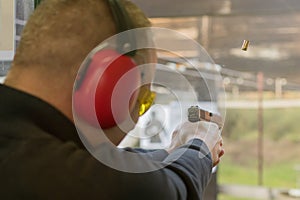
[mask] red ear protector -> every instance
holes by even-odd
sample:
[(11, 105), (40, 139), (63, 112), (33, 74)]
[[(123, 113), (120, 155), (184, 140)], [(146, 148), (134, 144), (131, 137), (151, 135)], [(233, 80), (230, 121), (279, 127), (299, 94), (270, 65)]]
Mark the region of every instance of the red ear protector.
[[(125, 99), (129, 99), (129, 105), (132, 104), (137, 98), (137, 92), (132, 92), (139, 88), (141, 79), (139, 70), (135, 67), (137, 66), (130, 56), (134, 56), (136, 52), (134, 51), (124, 54), (125, 49), (129, 44), (131, 49), (135, 49), (136, 42), (135, 37), (131, 31), (125, 31), (126, 37), (118, 37), (117, 42), (117, 46), (115, 50), (109, 49), (103, 49), (93, 54), (81, 68), (75, 84), (73, 98), (73, 107), (76, 115), (83, 119), (92, 125), (97, 126), (100, 124), (101, 128), (108, 128), (113, 126), (118, 122), (124, 121), (127, 117), (130, 109), (128, 103)], [(134, 28), (130, 19), (125, 9), (118, 0), (108, 0), (118, 31), (121, 32)], [(117, 115), (113, 115), (113, 108), (118, 111)], [(115, 88), (117, 84), (122, 86), (121, 87)], [(115, 94), (114, 99), (111, 97)], [(117, 83), (121, 80), (121, 83)]]
[[(103, 50), (96, 53), (88, 64), (88, 67), (84, 75), (84, 78), (80, 84), (80, 79), (78, 80), (79, 86), (74, 93), (74, 107), (77, 115), (96, 127), (99, 123), (102, 128), (106, 128), (114, 126), (118, 122), (124, 121), (128, 116), (129, 105), (126, 99), (130, 99), (129, 104), (132, 104), (132, 101), (136, 100), (136, 92), (130, 97), (130, 91), (134, 91), (139, 87), (140, 79), (140, 74), (138, 69), (135, 69), (135, 64), (131, 58), (125, 55), (121, 55), (117, 52), (113, 50)], [(113, 115), (113, 109), (118, 111), (117, 115)], [(116, 95), (114, 98), (111, 96)], [(127, 73), (127, 76), (123, 75)], [(96, 111), (96, 117), (94, 116)], [(109, 59), (114, 59), (113, 61)], [(118, 87), (116, 87), (118, 83)]]

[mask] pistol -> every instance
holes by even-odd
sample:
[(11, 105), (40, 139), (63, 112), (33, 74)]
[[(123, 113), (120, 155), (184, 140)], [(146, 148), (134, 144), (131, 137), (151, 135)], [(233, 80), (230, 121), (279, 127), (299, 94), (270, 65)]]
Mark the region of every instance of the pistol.
[(197, 106), (191, 106), (188, 110), (188, 120), (191, 122), (206, 121), (215, 123), (218, 125), (219, 129), (222, 129), (223, 125), (223, 120), (221, 116), (217, 114), (207, 111), (202, 109)]

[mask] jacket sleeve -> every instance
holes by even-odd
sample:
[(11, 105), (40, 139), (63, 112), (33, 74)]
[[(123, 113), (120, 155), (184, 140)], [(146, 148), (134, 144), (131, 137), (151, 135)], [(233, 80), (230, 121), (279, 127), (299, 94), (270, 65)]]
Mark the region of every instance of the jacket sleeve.
[(136, 173), (117, 170), (110, 166), (111, 163), (104, 163), (97, 160), (87, 151), (80, 148), (72, 142), (65, 142), (52, 138), (35, 138), (31, 140), (20, 140), (14, 143), (14, 153), (7, 158), (0, 166), (2, 174), (6, 174), (7, 180), (4, 185), (1, 186), (3, 190), (3, 196), (7, 199), (71, 199), (75, 200), (80, 199), (91, 199), (114, 200), (124, 199), (139, 200), (152, 200), (156, 199), (163, 200), (197, 200), (202, 198), (203, 189), (208, 182), (211, 172), (212, 163), (209, 155), (202, 157), (198, 155), (206, 146), (199, 140), (193, 140), (190, 143), (179, 148), (172, 153), (166, 156), (164, 160), (160, 162), (150, 161), (142, 156), (138, 156), (133, 160), (128, 160), (122, 150), (118, 151), (108, 148), (102, 149), (102, 155), (105, 155), (113, 164), (117, 159), (121, 166), (125, 166), (132, 162), (136, 163), (139, 166), (147, 165), (164, 166), (157, 170), (140, 173)]
[[(205, 143), (198, 139), (193, 139), (188, 144), (184, 145), (177, 149), (168, 156), (166, 158), (164, 161), (170, 163), (166, 168), (172, 172), (167, 172), (177, 174), (173, 177), (178, 180), (173, 180), (174, 187), (178, 187), (176, 183), (182, 182), (181, 183), (186, 189), (186, 194), (182, 192), (179, 192), (180, 196), (179, 200), (180, 199), (190, 199), (194, 200), (198, 199), (202, 199), (205, 187), (206, 187), (211, 177), (212, 165), (211, 155), (206, 153), (209, 151)], [(182, 191), (179, 187), (177, 191)]]
[(148, 159), (150, 159), (154, 161), (162, 161), (169, 155), (167, 151), (163, 149), (150, 149), (134, 148), (127, 147), (123, 149), (126, 151), (132, 152), (134, 153), (138, 153), (148, 157)]
[(204, 142), (198, 139), (195, 139), (190, 141), (186, 144), (178, 148), (170, 154), (166, 151), (162, 149), (154, 150), (148, 150), (136, 148), (133, 149), (129, 148), (125, 148), (126, 151), (128, 151), (142, 154), (152, 160), (157, 161), (161, 161), (167, 164), (164, 170), (167, 174), (171, 181), (171, 182), (178, 192), (180, 199), (201, 199), (203, 192), (211, 177), (212, 163), (208, 148), (207, 147)]

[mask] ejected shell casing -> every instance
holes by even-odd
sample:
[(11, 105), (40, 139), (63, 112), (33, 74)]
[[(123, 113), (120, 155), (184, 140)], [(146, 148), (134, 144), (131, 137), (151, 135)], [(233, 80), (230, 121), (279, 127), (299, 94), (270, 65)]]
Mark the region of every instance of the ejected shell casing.
[(250, 43), (249, 40), (244, 40), (242, 46), (242, 48), (241, 48), (243, 51), (247, 51), (249, 44)]

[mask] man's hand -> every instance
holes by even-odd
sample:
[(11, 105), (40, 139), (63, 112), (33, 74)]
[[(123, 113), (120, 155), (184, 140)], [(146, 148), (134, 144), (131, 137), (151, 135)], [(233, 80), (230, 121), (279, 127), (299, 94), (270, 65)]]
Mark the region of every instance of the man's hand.
[(211, 154), (213, 162), (213, 166), (215, 166), (220, 162), (220, 158), (224, 155), (225, 152), (223, 148), (223, 142), (222, 138), (221, 138), (214, 147), (211, 151)]
[(207, 146), (211, 154), (212, 159), (213, 163), (213, 166), (217, 165), (220, 161), (220, 157), (223, 156), (224, 152), (223, 145), (223, 141), (219, 130), (217, 125), (213, 123), (209, 122), (201, 121), (196, 123), (186, 122), (182, 124), (173, 132), (171, 144), (167, 151), (171, 152), (178, 147), (182, 145), (187, 143), (189, 141), (197, 138), (203, 141)]

